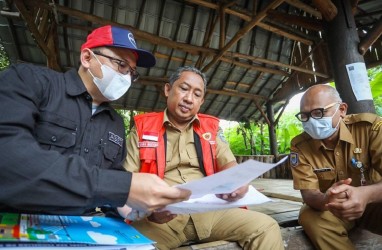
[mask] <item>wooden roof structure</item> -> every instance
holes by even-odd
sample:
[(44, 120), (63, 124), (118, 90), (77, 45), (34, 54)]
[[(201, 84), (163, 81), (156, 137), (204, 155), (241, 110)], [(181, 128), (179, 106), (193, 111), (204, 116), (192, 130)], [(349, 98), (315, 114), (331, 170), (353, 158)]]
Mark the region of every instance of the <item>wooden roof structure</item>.
[[(157, 59), (157, 65), (149, 69), (139, 68), (140, 78), (123, 97), (112, 103), (117, 108), (144, 111), (156, 111), (163, 110), (166, 104), (163, 94), (163, 87), (169, 76), (177, 67), (185, 65), (195, 65), (206, 74), (208, 81), (206, 98), (200, 112), (213, 115), (223, 119), (239, 121), (244, 118), (270, 123), (267, 114), (267, 107), (271, 107), (274, 113), (283, 109), (291, 97), (312, 85), (332, 81), (333, 75), (330, 64), (325, 36), (325, 26), (340, 10), (329, 0), (151, 0), (0, 0), (0, 38), (12, 62), (29, 62), (48, 66), (59, 71), (78, 66), (80, 47), (91, 30), (102, 25), (110, 24), (128, 28), (133, 32), (140, 47), (153, 52)], [(351, 2), (352, 10), (360, 40), (358, 47), (365, 60), (367, 68), (382, 64), (382, 0), (339, 0)]]

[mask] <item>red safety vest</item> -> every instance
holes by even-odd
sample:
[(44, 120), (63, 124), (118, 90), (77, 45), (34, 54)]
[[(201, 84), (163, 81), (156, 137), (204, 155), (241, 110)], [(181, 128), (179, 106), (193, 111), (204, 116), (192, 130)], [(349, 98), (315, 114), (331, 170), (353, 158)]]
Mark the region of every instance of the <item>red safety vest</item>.
[[(157, 174), (159, 177), (164, 178), (164, 175), (166, 163), (166, 130), (163, 124), (164, 112), (157, 113), (149, 113), (138, 115), (134, 117), (136, 130), (138, 135), (138, 145), (140, 154), (141, 168), (140, 172)], [(198, 114), (199, 122), (193, 122), (194, 137), (194, 141), (201, 171), (206, 175), (211, 175), (217, 171), (216, 150), (216, 138), (219, 125), (219, 120), (212, 116), (202, 114)]]

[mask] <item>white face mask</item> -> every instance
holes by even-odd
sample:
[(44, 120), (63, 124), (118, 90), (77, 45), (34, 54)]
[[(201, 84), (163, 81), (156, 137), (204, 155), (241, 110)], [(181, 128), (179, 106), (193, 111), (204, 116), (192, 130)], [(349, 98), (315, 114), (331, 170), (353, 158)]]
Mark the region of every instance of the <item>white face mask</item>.
[(333, 129), (332, 124), (332, 120), (339, 108), (339, 105), (336, 110), (332, 116), (330, 117), (323, 117), (320, 119), (315, 119), (311, 117), (309, 119), (307, 122), (302, 122), (302, 125), (305, 132), (309, 134), (312, 138), (317, 139), (325, 139), (329, 137), (334, 134), (338, 127), (340, 120), (340, 118), (337, 124)]
[(101, 69), (103, 77), (99, 78), (94, 76), (89, 69), (89, 72), (93, 78), (93, 81), (100, 91), (104, 97), (111, 101), (117, 100), (127, 92), (131, 85), (131, 75), (123, 75), (117, 72), (107, 65), (101, 64), (97, 57), (93, 54), (96, 59), (101, 65)]

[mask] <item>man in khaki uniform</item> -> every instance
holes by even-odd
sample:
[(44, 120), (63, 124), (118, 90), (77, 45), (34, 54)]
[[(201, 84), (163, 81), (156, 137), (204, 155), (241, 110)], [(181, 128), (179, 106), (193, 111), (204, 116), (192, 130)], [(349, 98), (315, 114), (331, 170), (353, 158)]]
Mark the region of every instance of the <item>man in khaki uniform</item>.
[(348, 237), (348, 231), (357, 225), (382, 235), (382, 184), (380, 176), (382, 172), (382, 119), (376, 115), (367, 113), (362, 114), (346, 115), (347, 104), (343, 103), (336, 89), (327, 85), (316, 85), (309, 88), (302, 97), (300, 107), (300, 112), (295, 116), (301, 121), (305, 132), (295, 137), (291, 143), (291, 153), (290, 158), (295, 189), (300, 190), (305, 204), (301, 209), (299, 217), (299, 222), (317, 249), (355, 249)]
[[(167, 98), (167, 109), (162, 113), (143, 114), (143, 122), (141, 116), (135, 117), (135, 126), (127, 140), (128, 155), (125, 164), (126, 170), (134, 172), (145, 171), (158, 174), (170, 185), (180, 184), (203, 177), (236, 165), (236, 161), (218, 126), (218, 119), (207, 115), (197, 114), (204, 99), (206, 84), (205, 76), (200, 71), (193, 67), (181, 67), (170, 78), (170, 82), (165, 85), (165, 94)], [(177, 247), (189, 242), (209, 242), (219, 240), (236, 241), (244, 249), (284, 249), (279, 227), (276, 221), (264, 214), (239, 208), (187, 215), (172, 215), (167, 212), (156, 212), (141, 220), (133, 222), (133, 226), (150, 238), (156, 241), (158, 249), (169, 249)], [(231, 193), (218, 195), (219, 197), (230, 202), (242, 198), (248, 190), (248, 184)], [(155, 168), (152, 167), (152, 154), (145, 151), (146, 147), (155, 147), (155, 154), (159, 154), (158, 159), (154, 159)], [(160, 149), (162, 135), (157, 133), (158, 122), (165, 135), (165, 151)], [(197, 143), (201, 144), (202, 158), (197, 151)], [(161, 171), (161, 159), (166, 167)], [(209, 156), (213, 163), (209, 164)]]

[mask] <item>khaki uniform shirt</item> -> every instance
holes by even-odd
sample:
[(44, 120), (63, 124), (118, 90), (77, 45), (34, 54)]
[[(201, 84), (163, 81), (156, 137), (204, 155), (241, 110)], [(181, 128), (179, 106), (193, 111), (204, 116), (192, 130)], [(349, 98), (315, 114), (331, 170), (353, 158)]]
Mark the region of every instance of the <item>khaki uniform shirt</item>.
[[(168, 119), (166, 110), (163, 123), (166, 128), (167, 141), (166, 156), (166, 166), (164, 180), (170, 185), (180, 184), (188, 182), (192, 180), (203, 178), (204, 176), (200, 170), (196, 151), (194, 143), (193, 130), (192, 122), (200, 122), (197, 116), (193, 119), (184, 131), (177, 129)], [(202, 213), (201, 214), (183, 215), (179, 215), (174, 219), (167, 223), (173, 230), (182, 231), (191, 217), (194, 223), (199, 239), (205, 238), (209, 236), (212, 224), (209, 217)], [(138, 136), (134, 127), (127, 139), (127, 157), (124, 166), (126, 170), (133, 172), (139, 172), (140, 166), (139, 150), (138, 146)], [(219, 130), (216, 140), (216, 149), (218, 168), (236, 160), (233, 154), (223, 136), (222, 130)]]
[(291, 143), (291, 151), (290, 160), (294, 183), (294, 188), (298, 190), (305, 189), (319, 189), (323, 193), (336, 182), (348, 178), (352, 178), (352, 186), (361, 186), (361, 170), (355, 166), (354, 162), (361, 162), (364, 169), (363, 173), (366, 180), (366, 184), (370, 184), (381, 180), (382, 170), (382, 119), (374, 114), (366, 114), (348, 115), (340, 122), (339, 129), (339, 139), (337, 144), (334, 149), (326, 148), (322, 141), (311, 138), (307, 133), (303, 133), (293, 139)]

